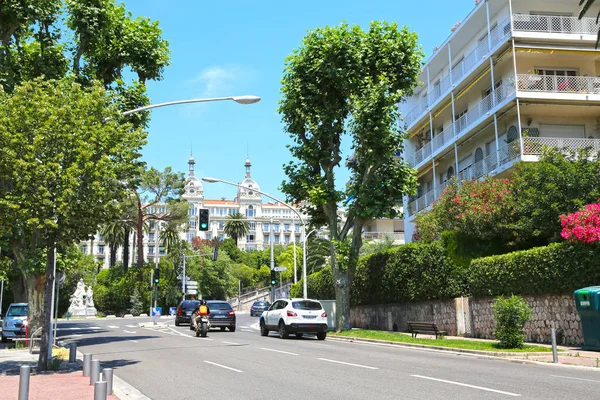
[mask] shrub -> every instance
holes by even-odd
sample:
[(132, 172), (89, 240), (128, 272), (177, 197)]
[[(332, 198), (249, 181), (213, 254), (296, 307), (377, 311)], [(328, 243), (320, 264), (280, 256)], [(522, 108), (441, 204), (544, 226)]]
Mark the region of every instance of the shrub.
[(561, 215), (560, 219), (561, 219), (562, 230), (561, 235), (565, 240), (576, 241), (583, 243), (592, 243), (600, 241), (600, 203), (587, 204), (584, 208), (574, 213), (566, 215)]
[[(331, 267), (327, 267), (319, 271), (307, 276), (307, 294), (309, 298), (325, 300), (335, 299), (335, 294), (331, 269)], [(299, 280), (296, 284), (293, 285), (289, 295), (292, 297), (303, 297), (303, 280)]]
[(496, 326), (494, 330), (494, 334), (499, 341), (498, 347), (503, 348), (521, 348), (525, 340), (525, 336), (523, 332), (524, 326), (532, 315), (532, 311), (528, 305), (519, 297), (514, 295), (508, 298), (498, 297), (495, 301), (493, 307)]
[(471, 262), (467, 273), (470, 295), (478, 297), (512, 294), (526, 295), (547, 294), (560, 294), (569, 293), (579, 288), (597, 284), (600, 280), (600, 268), (598, 268), (598, 259), (600, 259), (600, 246), (565, 242), (502, 255), (476, 259)]
[(137, 316), (141, 314), (143, 310), (143, 304), (140, 298), (139, 293), (137, 288), (135, 288), (133, 293), (130, 297), (130, 310), (129, 310), (132, 315)]

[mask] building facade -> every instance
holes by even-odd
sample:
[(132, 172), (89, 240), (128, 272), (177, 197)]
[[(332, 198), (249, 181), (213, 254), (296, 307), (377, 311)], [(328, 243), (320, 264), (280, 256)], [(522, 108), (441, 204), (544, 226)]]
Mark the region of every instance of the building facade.
[(537, 162), (543, 147), (576, 149), (591, 148), (600, 151), (600, 52), (595, 47), (598, 25), (594, 16), (598, 13), (598, 7), (589, 10), (590, 17), (578, 18), (577, 1), (551, 0), (489, 0), (477, 2), (465, 20), (452, 27), (450, 36), (436, 48), (420, 73), (421, 84), (412, 97), (400, 106), (409, 138), (401, 155), (410, 165), (418, 170), (418, 194), (404, 200), (406, 240), (410, 241), (415, 230), (414, 215), (426, 209), (440, 196), (450, 179), (479, 179), (485, 176), (509, 176), (515, 163), (519, 161)]
[[(302, 242), (302, 222), (292, 210), (278, 202), (264, 202), (258, 184), (252, 177), (251, 170), (252, 165), (248, 157), (244, 163), (245, 177), (239, 184), (245, 188), (239, 187), (237, 195), (234, 199), (205, 199), (202, 181), (195, 174), (195, 159), (191, 155), (188, 162), (188, 175), (186, 180), (185, 192), (182, 197), (186, 199), (189, 205), (188, 222), (182, 227), (181, 239), (191, 242), (193, 238), (208, 239), (218, 238), (222, 240), (227, 238), (224, 228), (229, 215), (240, 213), (246, 217), (249, 224), (249, 233), (244, 237), (238, 238), (238, 247), (243, 250), (262, 250), (270, 246), (271, 240), (275, 244), (287, 245)], [(156, 261), (156, 257), (166, 255), (165, 249), (159, 243), (160, 231), (165, 223), (158, 221), (149, 221), (148, 229), (144, 234), (143, 240), (145, 260), (151, 263)], [(110, 265), (110, 250), (101, 234), (97, 233), (93, 239), (79, 245), (84, 253), (93, 255), (106, 269)], [(208, 231), (200, 231), (198, 221), (199, 209), (208, 209), (210, 222)], [(137, 255), (136, 249), (136, 235), (133, 231), (130, 238), (130, 265), (134, 265)], [(161, 205), (147, 211), (158, 214), (166, 212), (166, 206)], [(116, 257), (117, 261), (123, 261), (123, 251), (119, 246)], [(301, 214), (303, 219), (308, 223), (305, 216)]]

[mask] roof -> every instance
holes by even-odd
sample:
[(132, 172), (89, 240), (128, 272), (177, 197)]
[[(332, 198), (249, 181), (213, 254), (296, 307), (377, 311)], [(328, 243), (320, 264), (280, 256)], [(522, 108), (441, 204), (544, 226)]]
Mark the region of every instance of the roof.
[(203, 203), (205, 205), (225, 205), (238, 206), (240, 205), (233, 200), (204, 200)]

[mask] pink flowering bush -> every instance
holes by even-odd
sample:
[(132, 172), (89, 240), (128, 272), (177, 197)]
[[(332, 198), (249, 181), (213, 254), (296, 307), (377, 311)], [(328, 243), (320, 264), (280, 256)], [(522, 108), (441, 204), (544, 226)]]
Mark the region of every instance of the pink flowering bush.
[(588, 204), (582, 209), (574, 213), (560, 216), (562, 228), (561, 235), (564, 239), (571, 241), (575, 241), (583, 243), (592, 243), (600, 241), (600, 199), (598, 203)]

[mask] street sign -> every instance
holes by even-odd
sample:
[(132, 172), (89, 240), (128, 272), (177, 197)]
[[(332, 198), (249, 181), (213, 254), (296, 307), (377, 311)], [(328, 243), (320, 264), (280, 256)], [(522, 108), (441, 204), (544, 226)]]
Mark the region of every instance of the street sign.
[(287, 269), (287, 267), (281, 266), (277, 267), (275, 267), (274, 270), (275, 272), (279, 272), (286, 271)]
[(191, 286), (197, 286), (198, 282), (197, 284), (197, 281), (189, 281), (189, 279), (186, 283), (186, 286), (190, 287)]
[(175, 315), (176, 313), (176, 307), (170, 307), (169, 310), (169, 315)]
[(150, 316), (160, 316), (162, 312), (162, 308), (160, 307), (153, 307), (152, 310), (152, 315)]
[[(177, 278), (178, 280), (182, 280), (182, 275), (178, 275)], [(190, 277), (188, 276), (186, 276), (186, 281), (189, 281), (190, 279)]]
[(187, 292), (187, 294), (194, 295), (198, 294), (197, 293), (197, 289), (188, 289)]

